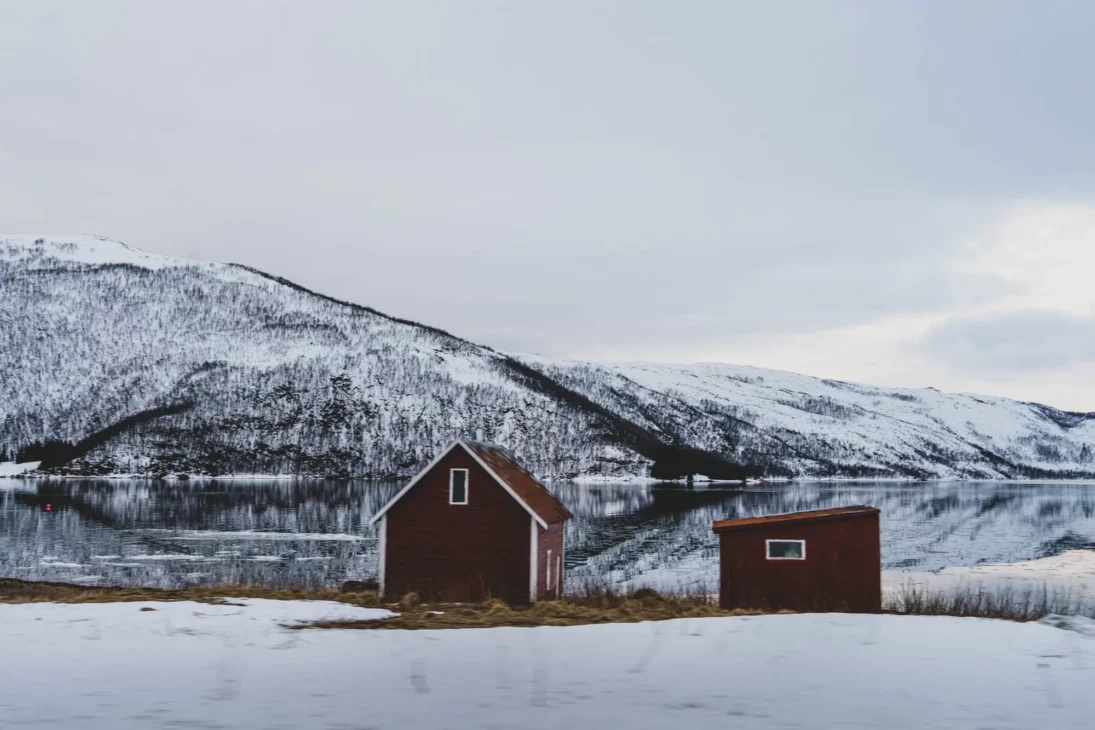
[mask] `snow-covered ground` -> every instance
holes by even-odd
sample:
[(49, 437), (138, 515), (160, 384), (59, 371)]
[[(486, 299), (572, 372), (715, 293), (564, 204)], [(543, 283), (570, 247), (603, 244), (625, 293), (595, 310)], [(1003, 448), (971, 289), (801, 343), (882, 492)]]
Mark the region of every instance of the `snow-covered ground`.
[(230, 728), (712, 728), (932, 728), (1090, 728), (1095, 711), (1095, 623), (1080, 619), (1052, 619), (1038, 625), (974, 619), (824, 614), (682, 620), (654, 623), (556, 628), (435, 631), (287, 630), (278, 624), (335, 615), (377, 615), (366, 610), (328, 604), (246, 600), (242, 606), (166, 603), (0, 605), (0, 642), (4, 660), (0, 683), (0, 713), (5, 725), (95, 729), (179, 727)]
[(1032, 560), (1006, 564), (988, 564), (971, 567), (955, 567), (943, 569), (940, 574), (960, 577), (1005, 580), (1039, 580), (1052, 579), (1066, 581), (1095, 582), (1095, 550), (1071, 550), (1058, 555)]
[(1020, 562), (999, 564), (985, 564), (969, 567), (949, 567), (937, 572), (884, 571), (883, 576), (884, 591), (899, 591), (906, 586), (920, 586), (933, 590), (948, 590), (960, 586), (983, 586), (990, 591), (1006, 587), (1021, 591), (1029, 589), (1045, 590), (1069, 595), (1078, 600), (1095, 601), (1095, 550), (1079, 549), (1067, 551), (1058, 555)]
[(0, 462), (0, 478), (11, 477), (35, 470), (39, 466), (40, 462), (26, 462), (22, 463), (10, 462)]

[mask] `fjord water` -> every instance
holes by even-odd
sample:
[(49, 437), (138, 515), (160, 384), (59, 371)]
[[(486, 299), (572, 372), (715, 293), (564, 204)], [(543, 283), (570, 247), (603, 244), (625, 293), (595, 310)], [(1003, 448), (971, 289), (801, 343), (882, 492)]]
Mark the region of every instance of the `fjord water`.
[[(401, 486), (397, 483), (312, 481), (219, 481), (157, 482), (136, 480), (0, 480), (0, 576), (26, 579), (162, 587), (224, 583), (256, 583), (277, 587), (330, 587), (349, 579), (372, 579), (376, 576), (377, 536), (367, 521)], [(717, 585), (717, 544), (711, 529), (713, 520), (857, 504), (881, 508), (883, 568), (893, 570), (933, 571), (946, 567), (1030, 559), (1095, 545), (1095, 484), (1014, 482), (952, 483), (796, 482), (749, 486), (688, 487), (631, 483), (587, 484), (556, 483), (551, 486), (577, 517), (568, 526), (566, 553), (569, 581), (624, 582), (672, 587), (711, 588)]]

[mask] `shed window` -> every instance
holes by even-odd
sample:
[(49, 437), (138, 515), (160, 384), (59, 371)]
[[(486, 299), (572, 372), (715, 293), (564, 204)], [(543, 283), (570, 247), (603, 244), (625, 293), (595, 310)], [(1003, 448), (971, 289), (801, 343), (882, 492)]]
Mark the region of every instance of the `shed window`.
[(766, 540), (767, 552), (767, 559), (772, 560), (805, 560), (806, 554), (805, 540)]
[(450, 504), (459, 505), (464, 505), (468, 504), (468, 469), (450, 469)]

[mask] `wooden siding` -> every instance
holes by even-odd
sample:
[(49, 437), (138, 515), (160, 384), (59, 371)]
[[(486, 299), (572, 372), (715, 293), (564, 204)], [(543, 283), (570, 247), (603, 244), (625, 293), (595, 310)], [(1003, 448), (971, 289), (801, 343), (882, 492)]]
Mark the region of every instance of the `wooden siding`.
[[(875, 513), (817, 522), (760, 524), (752, 528), (720, 532), (720, 605), (724, 608), (754, 608), (779, 610), (871, 613), (881, 611), (881, 573), (879, 516)], [(767, 560), (766, 540), (806, 540), (806, 560)]]
[[(537, 600), (556, 600), (561, 597), (560, 582), (559, 578), (565, 578), (565, 567), (563, 576), (558, 576), (559, 566), (559, 559), (562, 554), (565, 526), (565, 522), (551, 524), (547, 529), (540, 529), (538, 540), (538, 565), (537, 588)], [(548, 569), (551, 569), (552, 583), (550, 590), (548, 586)], [(551, 564), (548, 563), (548, 551), (551, 551)]]
[[(530, 517), (527, 511), (463, 449), (453, 449), (387, 512), (386, 541), (385, 596), (394, 600), (409, 592), (417, 592), (424, 601), (474, 602), (496, 596), (510, 603), (528, 603), (530, 590)], [(449, 471), (453, 468), (468, 468), (468, 504), (449, 505)]]

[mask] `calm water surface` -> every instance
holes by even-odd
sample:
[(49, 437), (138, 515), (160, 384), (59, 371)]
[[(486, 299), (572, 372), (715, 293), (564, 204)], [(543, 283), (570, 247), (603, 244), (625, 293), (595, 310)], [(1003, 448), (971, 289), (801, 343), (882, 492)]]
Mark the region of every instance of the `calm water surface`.
[[(248, 481), (154, 483), (146, 481), (0, 481), (0, 577), (170, 587), (195, 584), (260, 583), (272, 586), (327, 587), (349, 579), (372, 579), (376, 576), (377, 543), (367, 520), (401, 487), (397, 483)], [(1077, 547), (1095, 547), (1095, 484), (985, 483), (930, 483), (924, 484), (799, 482), (746, 488), (608, 484), (598, 485), (554, 484), (553, 489), (576, 515), (567, 532), (568, 579), (695, 587), (715, 587), (718, 569), (713, 520), (866, 503), (881, 508), (883, 567), (892, 570), (925, 570), (1044, 557)]]

